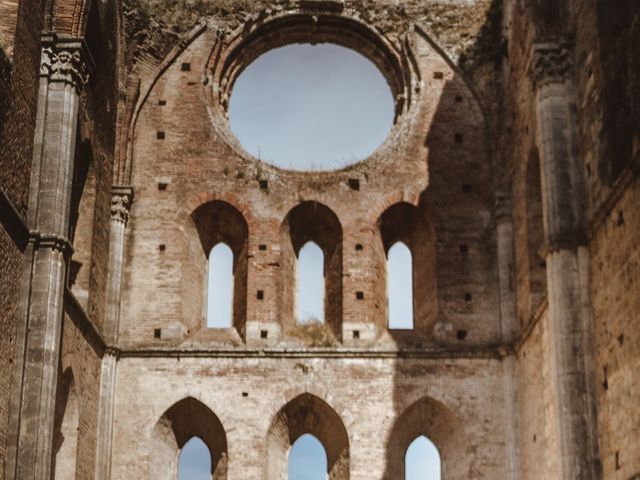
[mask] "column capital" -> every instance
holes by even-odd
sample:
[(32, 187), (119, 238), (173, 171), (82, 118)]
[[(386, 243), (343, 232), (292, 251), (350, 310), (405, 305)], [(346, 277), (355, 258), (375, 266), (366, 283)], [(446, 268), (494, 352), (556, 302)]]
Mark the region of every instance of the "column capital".
[(569, 77), (572, 66), (571, 56), (572, 50), (572, 44), (566, 41), (562, 42), (541, 39), (541, 40), (534, 41), (531, 56), (529, 68), (529, 73), (535, 90), (550, 83), (562, 83)]
[(512, 209), (511, 200), (508, 194), (503, 192), (499, 192), (495, 198), (493, 212), (494, 221), (498, 222), (509, 221), (512, 216)]
[(111, 209), (111, 216), (112, 220), (119, 221), (126, 224), (128, 220), (130, 210), (133, 199), (133, 188), (129, 186), (112, 186)]
[(92, 59), (83, 39), (79, 38), (61, 37), (51, 34), (45, 34), (42, 39), (42, 44), (40, 70), (40, 78), (46, 78), (51, 82), (62, 82), (74, 86), (79, 92), (88, 83), (93, 64)]

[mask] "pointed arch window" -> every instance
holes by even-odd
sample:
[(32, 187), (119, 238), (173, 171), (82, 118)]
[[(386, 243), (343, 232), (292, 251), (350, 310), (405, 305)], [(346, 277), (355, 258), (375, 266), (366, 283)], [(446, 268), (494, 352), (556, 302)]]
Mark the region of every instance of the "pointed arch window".
[(288, 480), (326, 480), (328, 470), (327, 457), (325, 449), (321, 442), (314, 436), (310, 434), (304, 434), (296, 440), (291, 449), (289, 454), (288, 465)]
[(214, 246), (209, 255), (208, 266), (207, 301), (207, 328), (231, 328), (233, 324), (234, 261), (234, 254), (230, 247), (225, 243), (221, 242)]
[(388, 320), (390, 329), (413, 329), (414, 325), (413, 318), (413, 265), (411, 252), (408, 246), (399, 240), (389, 249), (387, 259), (387, 284), (388, 306)]
[(441, 480), (441, 461), (440, 454), (436, 446), (425, 436), (420, 436), (411, 443), (407, 450), (405, 458), (405, 480)]
[(211, 466), (211, 454), (207, 446), (202, 439), (194, 436), (184, 445), (180, 452), (178, 462), (178, 480), (210, 480), (212, 471)]
[(321, 248), (313, 241), (308, 241), (300, 250), (298, 257), (297, 284), (297, 313), (296, 311), (298, 323), (306, 323), (312, 321), (318, 321), (324, 323), (325, 279), (324, 274), (324, 254)]

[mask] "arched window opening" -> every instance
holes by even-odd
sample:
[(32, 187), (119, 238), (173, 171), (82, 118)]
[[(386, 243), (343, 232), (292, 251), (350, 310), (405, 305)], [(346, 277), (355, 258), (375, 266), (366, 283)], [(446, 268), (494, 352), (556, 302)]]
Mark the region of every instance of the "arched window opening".
[(180, 452), (178, 463), (178, 480), (211, 480), (211, 455), (209, 449), (202, 439), (198, 437), (192, 437), (183, 447)]
[(402, 242), (397, 242), (389, 249), (387, 263), (387, 283), (388, 305), (389, 311), (388, 316), (390, 329), (413, 329), (413, 271), (411, 250)]
[(418, 206), (404, 202), (400, 202), (389, 207), (380, 217), (378, 222), (381, 242), (381, 255), (376, 257), (382, 275), (376, 285), (378, 298), (387, 298), (387, 302), (382, 303), (383, 311), (380, 317), (380, 328), (386, 328), (396, 342), (406, 342), (410, 343), (431, 335), (438, 317), (437, 308), (438, 300), (437, 287), (435, 236), (435, 227), (433, 221), (433, 213), (430, 207), (423, 202)]
[[(348, 480), (350, 469), (349, 441), (346, 429), (339, 415), (324, 400), (305, 392), (287, 403), (275, 416), (267, 434), (266, 451), (266, 469), (265, 480), (279, 480), (287, 478), (291, 480)], [(302, 469), (297, 469), (300, 465)]]
[(326, 452), (322, 444), (317, 438), (310, 434), (304, 434), (296, 440), (291, 449), (289, 454), (288, 473), (288, 480), (327, 480), (327, 457)]
[(324, 262), (324, 254), (322, 250), (315, 242), (309, 241), (300, 250), (298, 257), (297, 294), (297, 321), (300, 323), (319, 322), (324, 323), (324, 305), (325, 295)]
[(546, 278), (546, 264), (544, 256), (544, 227), (540, 163), (537, 151), (535, 148), (529, 159), (527, 170), (526, 201), (527, 221), (527, 239), (529, 267), (529, 314), (533, 316), (546, 294), (547, 289)]
[(284, 328), (311, 346), (331, 346), (342, 339), (343, 280), (342, 251), (342, 229), (339, 219), (331, 209), (315, 201), (301, 202), (289, 212), (282, 223), (282, 251), (280, 259), (280, 283), (278, 287), (278, 300)]
[(425, 436), (420, 436), (413, 441), (407, 450), (405, 458), (405, 480), (441, 480), (441, 461), (439, 452), (435, 445)]
[(203, 330), (205, 335), (209, 334), (216, 335), (215, 329), (235, 329), (243, 340), (246, 334), (248, 263), (248, 225), (242, 213), (235, 206), (220, 200), (215, 200), (200, 205), (191, 215), (192, 222), (187, 228), (195, 227), (187, 237), (188, 256), (183, 265), (182, 293), (183, 297), (182, 310), (186, 326), (192, 331)]
[(61, 386), (59, 391), (56, 408), (56, 415), (53, 450), (54, 454), (54, 463), (53, 467), (54, 475), (54, 480), (74, 480), (76, 477), (76, 463), (78, 440), (79, 416), (79, 408), (75, 385), (70, 368), (61, 376), (60, 383)]
[(224, 243), (218, 243), (211, 251), (209, 255), (208, 270), (207, 307), (207, 328), (231, 328), (233, 324), (233, 301), (234, 279), (233, 265), (234, 259), (233, 252), (229, 246)]
[(397, 418), (387, 441), (387, 465), (383, 478), (412, 480), (469, 479), (472, 459), (468, 454), (469, 443), (464, 427), (452, 410), (433, 398), (424, 397), (405, 409)]
[(226, 434), (218, 417), (205, 405), (191, 396), (176, 403), (165, 412), (158, 420), (152, 431), (148, 452), (148, 480), (154, 480), (223, 480), (227, 478), (228, 461)]

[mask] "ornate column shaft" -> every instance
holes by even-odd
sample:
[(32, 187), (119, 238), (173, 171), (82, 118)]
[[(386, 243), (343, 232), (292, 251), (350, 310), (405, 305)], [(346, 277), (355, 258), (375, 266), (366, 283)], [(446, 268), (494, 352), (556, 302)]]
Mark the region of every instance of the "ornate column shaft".
[[(502, 341), (506, 346), (514, 341), (516, 334), (515, 294), (513, 287), (513, 231), (511, 209), (511, 203), (508, 195), (502, 193), (497, 196), (494, 211), (494, 216), (497, 236), (498, 256), (498, 270), (500, 301), (500, 312)], [(504, 384), (505, 410), (504, 408), (505, 430), (506, 460), (506, 480), (514, 480), (518, 479), (519, 459), (517, 445), (517, 421), (516, 360), (514, 355), (507, 354), (502, 357)]]
[(102, 359), (99, 412), (98, 423), (98, 436), (96, 460), (96, 480), (106, 480), (110, 478), (115, 395), (117, 361), (119, 353), (117, 347), (120, 313), (121, 285), (124, 257), (125, 231), (133, 198), (133, 188), (126, 186), (116, 186), (112, 187), (109, 263), (107, 286), (105, 325), (104, 329), (105, 341), (108, 347)]
[(44, 36), (42, 44), (39, 97), (35, 132), (28, 221), (31, 232), (23, 276), (27, 286), (22, 317), (18, 330), (11, 411), (9, 448), (5, 478), (25, 480), (50, 480), (57, 379), (60, 350), (64, 295), (68, 260), (73, 250), (68, 240), (69, 214), (73, 176), (79, 94), (88, 79), (87, 54), (81, 40)]
[(583, 170), (579, 160), (576, 113), (572, 77), (571, 52), (567, 45), (555, 43), (535, 43), (531, 72), (534, 85), (537, 123), (537, 140), (541, 162), (541, 176), (545, 238), (551, 347), (552, 379), (555, 391), (554, 404), (555, 431), (558, 436), (558, 463), (562, 479), (597, 479), (597, 434), (595, 419), (591, 356), (592, 349), (591, 338), (592, 332), (589, 290), (583, 286), (589, 284), (588, 263), (584, 261), (586, 250), (584, 190)]

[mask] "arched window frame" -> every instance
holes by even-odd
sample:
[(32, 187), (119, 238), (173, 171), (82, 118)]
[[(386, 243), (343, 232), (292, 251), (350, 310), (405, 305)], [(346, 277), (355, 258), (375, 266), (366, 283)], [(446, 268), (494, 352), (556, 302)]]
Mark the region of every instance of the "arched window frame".
[(388, 302), (384, 302), (379, 326), (391, 334), (396, 342), (412, 343), (418, 337), (430, 337), (433, 333), (433, 327), (438, 319), (437, 271), (436, 264), (435, 231), (432, 220), (433, 216), (432, 209), (425, 204), (415, 205), (405, 202), (400, 202), (389, 207), (380, 217), (378, 221), (381, 243), (379, 270), (385, 274), (377, 284), (379, 299), (387, 294), (386, 262), (389, 251), (397, 242), (401, 242), (409, 249), (412, 258), (413, 316), (413, 330), (389, 329)]

